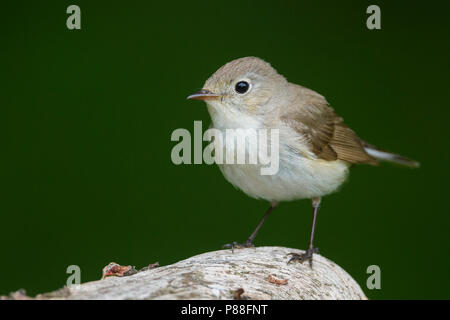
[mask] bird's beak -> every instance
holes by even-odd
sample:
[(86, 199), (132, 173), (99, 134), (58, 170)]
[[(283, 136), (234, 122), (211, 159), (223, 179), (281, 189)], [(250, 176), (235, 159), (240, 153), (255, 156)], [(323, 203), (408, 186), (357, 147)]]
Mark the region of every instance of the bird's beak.
[(213, 99), (219, 97), (220, 95), (214, 93), (208, 90), (204, 89), (201, 90), (188, 96), (187, 99), (192, 100), (204, 100)]

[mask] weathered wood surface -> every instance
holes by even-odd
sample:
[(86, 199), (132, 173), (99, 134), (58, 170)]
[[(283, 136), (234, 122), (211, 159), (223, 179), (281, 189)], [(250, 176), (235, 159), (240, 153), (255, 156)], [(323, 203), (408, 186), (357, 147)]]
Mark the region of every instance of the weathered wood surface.
[[(300, 253), (303, 251), (281, 247), (256, 247), (258, 248), (236, 249), (233, 254), (231, 250), (223, 250), (204, 253), (173, 264), (152, 269), (129, 276), (123, 277), (109, 277), (102, 280), (90, 282), (61, 289), (51, 293), (38, 295), (37, 299), (231, 299), (235, 298), (248, 299), (367, 299), (357, 282), (341, 268), (333, 262), (319, 255), (315, 255), (313, 269), (310, 268), (308, 263), (301, 264), (297, 262), (288, 264), (289, 258), (288, 254), (292, 252)], [(242, 288), (244, 293), (235, 292)]]

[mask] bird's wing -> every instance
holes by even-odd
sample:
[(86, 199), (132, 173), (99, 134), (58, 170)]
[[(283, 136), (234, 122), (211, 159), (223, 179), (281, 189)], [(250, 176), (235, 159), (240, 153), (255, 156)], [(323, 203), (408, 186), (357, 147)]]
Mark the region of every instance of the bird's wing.
[(281, 116), (281, 120), (287, 124), (300, 134), (305, 140), (310, 149), (318, 158), (330, 161), (341, 160), (351, 163), (362, 163), (377, 164), (378, 162), (365, 151), (362, 140), (356, 135), (354, 131), (344, 124), (343, 120), (328, 104), (325, 98), (311, 90), (295, 85), (292, 89), (294, 93), (290, 101), (290, 105)]

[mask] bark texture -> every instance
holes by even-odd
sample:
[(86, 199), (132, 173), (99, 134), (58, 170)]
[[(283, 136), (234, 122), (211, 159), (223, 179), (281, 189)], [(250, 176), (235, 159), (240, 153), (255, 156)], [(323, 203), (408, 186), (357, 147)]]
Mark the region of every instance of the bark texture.
[(313, 269), (311, 270), (308, 263), (301, 264), (297, 262), (287, 264), (291, 252), (302, 253), (301, 250), (292, 249), (281, 247), (256, 247), (258, 248), (236, 249), (233, 254), (231, 250), (223, 250), (204, 253), (173, 264), (139, 272), (133, 275), (121, 277), (109, 277), (105, 279), (64, 288), (51, 293), (38, 295), (36, 299), (366, 299), (365, 295), (354, 279), (335, 263), (317, 254), (314, 257)]

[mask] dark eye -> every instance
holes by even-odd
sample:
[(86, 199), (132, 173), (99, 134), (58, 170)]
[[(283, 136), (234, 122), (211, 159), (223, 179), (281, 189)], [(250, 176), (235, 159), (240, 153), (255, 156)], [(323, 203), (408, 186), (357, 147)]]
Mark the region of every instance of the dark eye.
[(246, 93), (249, 89), (250, 86), (248, 82), (244, 81), (239, 81), (235, 86), (235, 90), (237, 93), (242, 94)]

